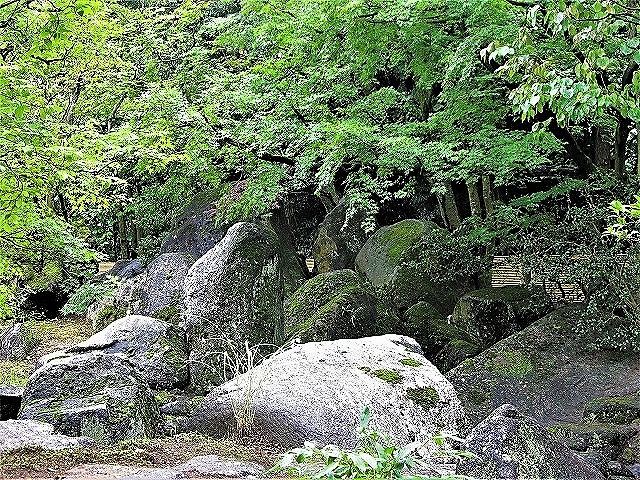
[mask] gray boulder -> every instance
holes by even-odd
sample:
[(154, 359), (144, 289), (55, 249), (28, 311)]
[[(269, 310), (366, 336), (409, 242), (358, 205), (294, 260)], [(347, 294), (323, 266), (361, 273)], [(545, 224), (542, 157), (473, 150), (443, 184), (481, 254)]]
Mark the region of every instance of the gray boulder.
[(299, 338), (302, 342), (332, 340), (370, 336), (377, 334), (377, 320), (376, 301), (371, 288), (353, 270), (338, 270), (316, 276), (308, 281), (287, 300), (285, 306), (287, 338)]
[(91, 324), (95, 332), (100, 331), (114, 321), (125, 316), (131, 309), (131, 293), (137, 281), (137, 277), (116, 285), (111, 293), (93, 303), (88, 307), (87, 314), (87, 319)]
[[(574, 327), (584, 321), (582, 316), (585, 312), (579, 307), (567, 307), (554, 312), (524, 329), (499, 342), (471, 359), (466, 360), (446, 374), (458, 392), (473, 425), (479, 422), (500, 405), (509, 403), (545, 426), (560, 422), (576, 423), (581, 421), (585, 405), (594, 398), (633, 395), (640, 390), (640, 358), (637, 354), (591, 347), (594, 339), (590, 332), (577, 332)], [(616, 331), (613, 323), (608, 334), (616, 338)]]
[(112, 443), (127, 439), (152, 437), (156, 430), (159, 414), (154, 398), (146, 383), (127, 360), (117, 355), (92, 352), (69, 357), (60, 357), (52, 359), (43, 365), (30, 377), (25, 389), (23, 400), (18, 419), (43, 421), (52, 424), (56, 433), (73, 436), (89, 436), (102, 443)]
[(188, 429), (214, 435), (225, 435), (233, 428), (287, 448), (301, 445), (306, 441), (314, 441), (320, 444), (335, 444), (344, 448), (353, 448), (357, 441), (356, 429), (360, 415), (367, 406), (371, 408), (372, 428), (402, 444), (418, 439), (424, 441), (428, 452), (433, 447), (432, 438), (443, 429), (452, 432), (459, 431), (464, 421), (464, 414), (453, 387), (422, 355), (418, 344), (410, 338), (397, 335), (301, 344), (273, 356), (257, 367), (212, 391), (203, 401), (190, 420)]
[(273, 230), (265, 226), (247, 223), (239, 223), (230, 228), (226, 236), (191, 267), (185, 280), (185, 305), (182, 317), (186, 328), (190, 358), (189, 362), (192, 384), (197, 390), (206, 391), (233, 375), (233, 371), (224, 370), (225, 363), (243, 354), (245, 342), (252, 346), (262, 346), (261, 352), (269, 352), (284, 341), (284, 300), (300, 286), (304, 277), (294, 252), (282, 244)]
[(27, 355), (27, 347), (24, 340), (23, 327), (23, 323), (17, 323), (7, 327), (3, 330), (0, 329), (0, 360), (20, 361), (25, 359)]
[(116, 277), (122, 280), (128, 280), (144, 272), (144, 268), (141, 263), (137, 260), (130, 260), (122, 259), (116, 261), (112, 268), (99, 277), (105, 277), (109, 276)]
[(473, 429), (462, 448), (476, 457), (466, 458), (459, 463), (456, 473), (480, 480), (504, 479), (509, 480), (544, 480), (548, 479), (563, 480), (604, 480), (602, 473), (596, 468), (574, 453), (564, 444), (555, 440), (548, 432), (531, 418), (521, 414), (514, 406), (506, 404), (498, 408), (486, 419)]
[(54, 428), (51, 424), (30, 420), (10, 420), (0, 422), (0, 453), (25, 448), (40, 448), (46, 450), (57, 450), (69, 448), (84, 447), (88, 447), (95, 444), (93, 439), (86, 437), (72, 437), (64, 435), (54, 434)]
[(326, 216), (318, 228), (318, 232), (312, 248), (312, 253), (318, 273), (325, 273), (333, 270), (348, 269), (354, 268), (356, 256), (366, 242), (368, 236), (362, 227), (363, 215), (359, 213), (349, 215), (347, 203), (342, 199)]
[(179, 322), (179, 311), (183, 295), (184, 283), (185, 278), (193, 262), (188, 255), (177, 253), (168, 253), (160, 256), (150, 263), (144, 273), (136, 279), (132, 286), (130, 294), (130, 309), (132, 314), (138, 315), (149, 316), (175, 322)]
[(149, 317), (133, 315), (118, 320), (108, 325), (105, 329), (79, 344), (66, 350), (67, 354), (95, 351), (107, 354), (116, 354), (126, 358), (134, 365), (143, 379), (154, 389), (170, 389), (185, 386), (188, 382), (188, 370), (187, 363), (188, 355), (184, 333), (181, 329), (171, 324)]

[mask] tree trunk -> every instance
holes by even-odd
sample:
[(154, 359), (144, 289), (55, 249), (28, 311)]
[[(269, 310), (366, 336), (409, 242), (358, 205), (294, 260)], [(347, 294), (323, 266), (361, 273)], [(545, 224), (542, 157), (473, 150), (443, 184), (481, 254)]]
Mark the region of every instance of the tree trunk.
[(593, 152), (594, 162), (597, 166), (608, 168), (611, 164), (611, 152), (610, 145), (607, 141), (603, 134), (603, 129), (600, 127), (594, 127), (593, 136)]
[(474, 217), (482, 218), (482, 208), (478, 186), (478, 177), (476, 177), (466, 181), (470, 204), (471, 211), (471, 215)]
[(446, 191), (444, 197), (444, 206), (448, 222), (449, 227), (451, 230), (455, 230), (460, 227), (461, 223), (460, 217), (456, 203), (455, 196), (452, 185), (450, 181), (446, 181), (445, 184)]
[(482, 181), (482, 192), (485, 209), (486, 217), (489, 217), (493, 216), (495, 210), (494, 207), (494, 202), (490, 175), (482, 175), (481, 179)]
[(616, 129), (615, 140), (614, 169), (617, 177), (622, 180), (626, 177), (625, 161), (627, 140), (629, 131), (627, 122), (623, 118), (619, 118)]
[(118, 216), (118, 230), (120, 253), (123, 259), (130, 259), (129, 243), (128, 240), (127, 228), (125, 214), (121, 212)]

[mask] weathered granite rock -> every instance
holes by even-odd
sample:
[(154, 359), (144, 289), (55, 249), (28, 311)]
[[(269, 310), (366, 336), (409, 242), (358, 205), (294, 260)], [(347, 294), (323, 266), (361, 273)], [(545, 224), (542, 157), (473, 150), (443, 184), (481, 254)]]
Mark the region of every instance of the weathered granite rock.
[(285, 302), (286, 332), (287, 338), (299, 338), (302, 342), (332, 340), (363, 337), (377, 334), (377, 319), (376, 300), (371, 288), (353, 270), (338, 270), (319, 275), (308, 281)]
[(27, 354), (27, 347), (25, 343), (22, 323), (18, 323), (6, 327), (4, 330), (0, 329), (0, 360), (4, 360), (19, 361), (25, 359)]
[(151, 437), (155, 435), (159, 413), (152, 394), (146, 383), (138, 374), (132, 364), (120, 356), (94, 352), (55, 358), (45, 363), (29, 378), (18, 418), (22, 420), (37, 420), (52, 424), (56, 433), (74, 436), (89, 436), (100, 442), (111, 443), (127, 439)]
[(260, 346), (263, 353), (272, 351), (284, 341), (284, 300), (300, 286), (304, 279), (304, 275), (295, 253), (282, 244), (273, 230), (265, 226), (247, 223), (239, 223), (230, 228), (226, 236), (191, 267), (185, 281), (185, 306), (182, 317), (185, 325), (190, 353), (189, 362), (192, 384), (196, 390), (205, 391), (229, 378), (234, 373), (225, 370), (229, 357), (233, 360), (244, 354), (246, 341), (251, 346)]
[(596, 468), (571, 451), (566, 445), (552, 438), (548, 432), (531, 418), (521, 414), (514, 406), (506, 404), (498, 408), (486, 419), (474, 428), (464, 445), (463, 450), (472, 453), (475, 457), (463, 459), (458, 465), (456, 473), (481, 480), (494, 480), (498, 479), (513, 480), (604, 480), (602, 473)]
[(637, 354), (589, 347), (593, 340), (589, 333), (576, 333), (573, 327), (579, 321), (583, 312), (580, 307), (567, 307), (552, 313), (521, 331), (497, 343), (477, 356), (464, 362), (446, 374), (458, 392), (473, 425), (485, 418), (492, 410), (505, 403), (511, 404), (543, 425), (549, 425), (560, 422), (576, 423), (581, 421), (584, 407), (592, 399), (607, 396), (622, 396), (634, 394), (640, 390), (640, 358)]
[(346, 448), (353, 448), (357, 441), (356, 427), (362, 412), (367, 405), (371, 408), (372, 428), (402, 444), (418, 439), (424, 441), (427, 449), (432, 448), (433, 437), (442, 430), (459, 431), (465, 419), (455, 391), (438, 370), (422, 356), (419, 345), (411, 338), (395, 335), (301, 344), (273, 356), (254, 369), (215, 389), (206, 397), (191, 419), (188, 429), (214, 435), (225, 435), (234, 426), (259, 438), (287, 447), (299, 446), (307, 440), (325, 444), (330, 443)]
[(95, 443), (93, 439), (86, 437), (73, 437), (62, 435), (54, 434), (54, 428), (51, 424), (30, 420), (10, 420), (0, 422), (0, 452), (6, 452), (26, 447), (37, 447), (47, 450), (57, 450), (76, 447), (88, 447)]
[(116, 354), (126, 358), (134, 365), (141, 377), (154, 389), (170, 389), (185, 386), (188, 382), (188, 368), (187, 363), (188, 355), (184, 333), (181, 329), (171, 324), (148, 317), (132, 315), (120, 319), (108, 325), (105, 329), (79, 344), (66, 350), (66, 354), (94, 351), (109, 354)]

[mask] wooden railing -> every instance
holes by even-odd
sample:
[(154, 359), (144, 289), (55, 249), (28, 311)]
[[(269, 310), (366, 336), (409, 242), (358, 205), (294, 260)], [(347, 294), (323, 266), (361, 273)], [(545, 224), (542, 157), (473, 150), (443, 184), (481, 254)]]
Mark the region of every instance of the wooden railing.
[[(505, 256), (496, 256), (493, 260), (493, 264), (491, 274), (491, 286), (498, 287), (512, 285), (521, 285), (526, 283), (522, 267), (518, 262), (511, 257)], [(576, 285), (561, 280), (559, 283), (546, 281), (538, 279), (533, 276), (530, 283), (543, 287), (554, 302), (562, 301), (569, 302), (581, 302), (584, 298), (582, 292)]]

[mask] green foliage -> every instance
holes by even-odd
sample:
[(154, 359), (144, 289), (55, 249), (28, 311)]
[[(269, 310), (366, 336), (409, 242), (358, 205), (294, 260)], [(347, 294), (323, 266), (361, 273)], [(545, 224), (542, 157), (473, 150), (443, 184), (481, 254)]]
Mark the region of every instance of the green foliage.
[(86, 314), (90, 305), (111, 295), (120, 283), (117, 277), (110, 277), (105, 280), (100, 282), (91, 282), (83, 284), (79, 289), (75, 291), (61, 310), (61, 315), (82, 315)]
[[(368, 406), (363, 412), (357, 432), (359, 437), (358, 446), (354, 451), (344, 450), (334, 445), (330, 445), (320, 448), (309, 442), (305, 443), (304, 447), (293, 449), (286, 453), (273, 470), (277, 471), (296, 469), (299, 475), (320, 479), (396, 479), (400, 480), (419, 479), (425, 480), (434, 479), (452, 479), (461, 477), (446, 475), (436, 477), (415, 475), (410, 472), (418, 466), (428, 466), (419, 457), (419, 451), (424, 445), (417, 441), (402, 447), (397, 446), (389, 439), (371, 429), (369, 423), (371, 416)], [(468, 455), (447, 447), (445, 439), (461, 440), (442, 435), (435, 440), (435, 444), (441, 449), (440, 454), (452, 460)]]

